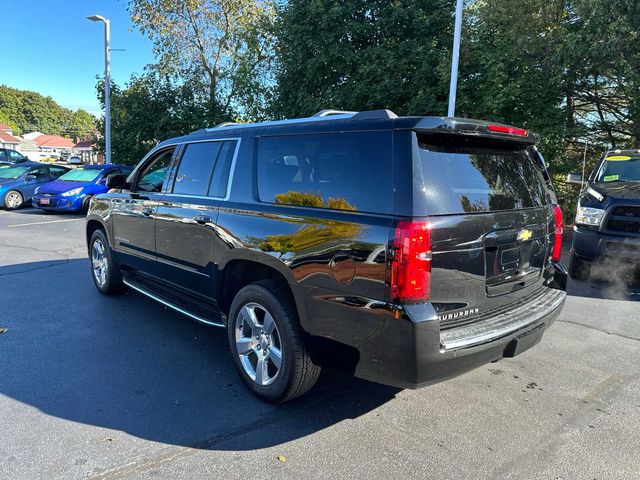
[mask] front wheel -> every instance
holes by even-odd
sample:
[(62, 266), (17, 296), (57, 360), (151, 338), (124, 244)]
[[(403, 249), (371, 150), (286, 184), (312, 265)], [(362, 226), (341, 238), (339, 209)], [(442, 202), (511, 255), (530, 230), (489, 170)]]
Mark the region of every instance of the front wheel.
[(96, 287), (102, 294), (111, 295), (121, 292), (124, 287), (120, 270), (118, 265), (114, 262), (111, 250), (106, 236), (103, 230), (99, 229), (92, 234), (89, 246), (89, 252), (91, 264), (91, 272), (92, 278)]
[(8, 210), (13, 210), (19, 208), (24, 202), (24, 197), (20, 192), (15, 190), (11, 190), (5, 195), (4, 202), (5, 208)]
[(254, 394), (265, 400), (275, 402), (285, 402), (301, 395), (308, 391), (316, 382), (321, 369), (312, 362), (304, 344), (296, 313), (285, 291), (277, 282), (265, 281), (248, 285), (240, 290), (232, 302), (228, 323), (228, 340), (234, 364), (244, 383)]

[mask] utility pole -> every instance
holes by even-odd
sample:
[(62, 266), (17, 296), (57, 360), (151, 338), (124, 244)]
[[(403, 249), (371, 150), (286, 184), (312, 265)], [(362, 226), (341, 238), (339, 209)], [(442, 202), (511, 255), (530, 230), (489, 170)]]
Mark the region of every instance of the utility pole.
[(454, 36), (452, 56), (451, 74), (448, 111), (448, 117), (454, 117), (455, 113), (456, 93), (460, 50), (463, 7), (464, 0), (457, 0), (456, 6), (455, 21)]
[(110, 103), (110, 20), (100, 15), (93, 15), (87, 17), (88, 20), (103, 22), (105, 26), (105, 109), (105, 164), (111, 164), (111, 126)]

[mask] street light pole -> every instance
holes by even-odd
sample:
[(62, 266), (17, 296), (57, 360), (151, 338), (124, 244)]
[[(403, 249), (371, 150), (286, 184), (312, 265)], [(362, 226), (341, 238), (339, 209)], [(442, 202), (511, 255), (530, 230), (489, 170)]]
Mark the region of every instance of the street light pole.
[(93, 15), (86, 18), (92, 21), (99, 21), (104, 23), (105, 27), (105, 164), (111, 164), (111, 126), (110, 103), (110, 20), (100, 15)]
[(448, 110), (448, 117), (453, 117), (455, 113), (456, 93), (460, 50), (463, 7), (464, 0), (457, 0), (456, 6), (455, 21), (454, 36), (452, 58), (451, 73), (449, 99)]

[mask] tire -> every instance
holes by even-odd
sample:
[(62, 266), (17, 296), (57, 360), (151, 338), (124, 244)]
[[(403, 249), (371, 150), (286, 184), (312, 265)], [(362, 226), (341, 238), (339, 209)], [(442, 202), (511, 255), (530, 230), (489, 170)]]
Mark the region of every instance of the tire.
[(80, 213), (86, 215), (89, 209), (90, 203), (92, 196), (88, 196), (83, 199), (82, 205), (80, 211)]
[[(270, 402), (285, 402), (304, 394), (315, 384), (321, 371), (320, 367), (313, 364), (304, 344), (297, 314), (286, 293), (275, 281), (261, 281), (244, 287), (237, 294), (232, 303), (227, 327), (229, 346), (234, 364), (241, 378), (250, 391), (260, 398)], [(245, 352), (241, 356), (239, 349)]]
[(582, 260), (571, 249), (570, 255), (568, 272), (569, 271), (570, 278), (578, 280), (585, 280), (589, 278), (590, 274), (590, 265), (586, 262)]
[(4, 201), (5, 209), (10, 210), (14, 210), (21, 207), (24, 203), (24, 197), (19, 191), (15, 190), (10, 190), (5, 194)]
[(122, 292), (124, 289), (121, 272), (119, 266), (114, 260), (105, 232), (101, 229), (98, 229), (92, 233), (89, 245), (90, 273), (95, 286), (103, 295), (113, 295)]

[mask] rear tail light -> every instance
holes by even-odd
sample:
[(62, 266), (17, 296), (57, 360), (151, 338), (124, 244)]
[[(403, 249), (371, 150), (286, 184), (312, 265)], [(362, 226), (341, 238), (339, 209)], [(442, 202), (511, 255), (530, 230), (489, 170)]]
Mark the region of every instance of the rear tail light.
[(397, 225), (393, 247), (393, 253), (391, 267), (391, 289), (393, 302), (416, 302), (425, 301), (429, 299), (432, 254), (431, 249), (431, 225), (426, 222), (408, 222), (402, 221)]
[(500, 125), (493, 124), (486, 127), (490, 132), (507, 134), (521, 136), (525, 137), (529, 136), (528, 130)]
[(561, 257), (562, 244), (563, 228), (563, 217), (561, 208), (557, 204), (554, 207), (554, 220), (555, 226), (554, 241), (552, 253), (551, 258), (553, 262), (559, 262)]

